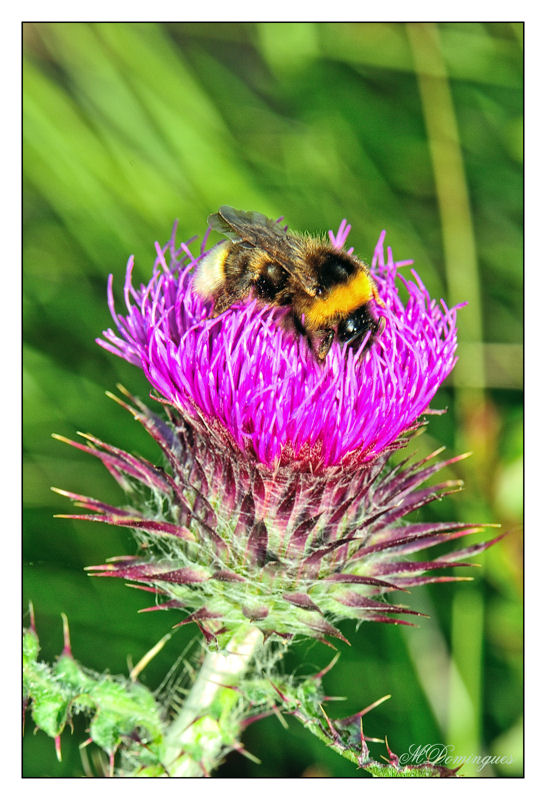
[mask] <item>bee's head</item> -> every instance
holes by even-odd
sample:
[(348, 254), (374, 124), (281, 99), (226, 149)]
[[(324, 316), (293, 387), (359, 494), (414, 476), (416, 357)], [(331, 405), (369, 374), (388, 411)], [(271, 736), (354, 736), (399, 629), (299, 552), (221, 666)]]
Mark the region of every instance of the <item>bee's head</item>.
[(337, 329), (337, 337), (341, 343), (347, 342), (353, 345), (358, 345), (369, 330), (371, 334), (370, 342), (372, 337), (383, 329), (384, 325), (384, 319), (382, 325), (382, 317), (378, 320), (373, 317), (369, 309), (369, 303), (366, 303), (348, 314), (344, 319), (339, 322)]

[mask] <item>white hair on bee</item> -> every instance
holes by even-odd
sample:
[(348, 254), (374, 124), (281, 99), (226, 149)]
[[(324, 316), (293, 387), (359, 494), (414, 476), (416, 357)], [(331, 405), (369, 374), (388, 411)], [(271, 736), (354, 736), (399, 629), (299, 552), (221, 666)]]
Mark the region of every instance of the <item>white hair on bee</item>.
[(225, 279), (224, 264), (231, 242), (227, 241), (223, 241), (211, 249), (198, 264), (196, 270), (193, 282), (193, 290), (199, 295), (206, 298), (211, 297), (223, 284)]

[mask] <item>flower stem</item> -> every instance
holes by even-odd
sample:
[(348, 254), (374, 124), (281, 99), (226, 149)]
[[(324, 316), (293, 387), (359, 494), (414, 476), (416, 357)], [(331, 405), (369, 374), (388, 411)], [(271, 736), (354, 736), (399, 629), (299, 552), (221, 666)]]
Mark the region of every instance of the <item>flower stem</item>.
[(165, 738), (164, 768), (170, 777), (193, 777), (207, 775), (219, 764), (224, 754), (238, 744), (242, 718), (240, 711), (241, 695), (236, 686), (247, 670), (256, 652), (263, 644), (263, 634), (259, 629), (250, 625), (243, 625), (236, 629), (222, 651), (208, 652), (195, 682), (179, 714), (170, 725)]

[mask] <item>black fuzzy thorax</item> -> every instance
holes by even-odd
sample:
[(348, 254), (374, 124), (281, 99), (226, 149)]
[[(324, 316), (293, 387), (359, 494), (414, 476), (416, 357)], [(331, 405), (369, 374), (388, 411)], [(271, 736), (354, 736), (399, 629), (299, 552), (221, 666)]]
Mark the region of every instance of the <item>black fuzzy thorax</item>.
[(306, 260), (312, 268), (316, 274), (319, 282), (323, 289), (327, 291), (340, 284), (346, 283), (359, 271), (360, 265), (358, 261), (342, 251), (333, 250), (332, 248), (325, 245), (319, 245), (309, 249)]

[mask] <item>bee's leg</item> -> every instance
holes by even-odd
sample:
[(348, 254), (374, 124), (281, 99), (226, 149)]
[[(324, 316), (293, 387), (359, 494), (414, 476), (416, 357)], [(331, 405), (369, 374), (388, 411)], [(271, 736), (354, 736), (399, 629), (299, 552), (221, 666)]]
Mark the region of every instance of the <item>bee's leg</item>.
[(311, 338), (309, 335), (309, 340), (313, 351), (319, 361), (323, 361), (326, 357), (331, 347), (335, 333), (334, 329), (320, 329), (314, 332), (316, 337)]
[(232, 305), (237, 301), (238, 297), (234, 296), (227, 292), (223, 291), (223, 292), (215, 297), (214, 302), (214, 306), (212, 316), (213, 318), (217, 317), (225, 311)]
[(372, 295), (377, 305), (381, 307), (385, 308), (385, 304), (383, 300), (379, 296), (376, 284), (372, 280), (371, 284), (372, 288)]
[(335, 332), (333, 329), (327, 329), (319, 345), (317, 352), (317, 356), (320, 361), (324, 360), (330, 349), (334, 338)]
[(296, 332), (302, 335), (307, 335), (307, 332), (303, 324), (300, 316), (293, 312), (292, 317), (293, 324)]
[(225, 285), (219, 293), (214, 297), (214, 307), (212, 317), (217, 317), (229, 308), (234, 304), (245, 299), (249, 293), (252, 286), (251, 281), (239, 282), (235, 285)]

